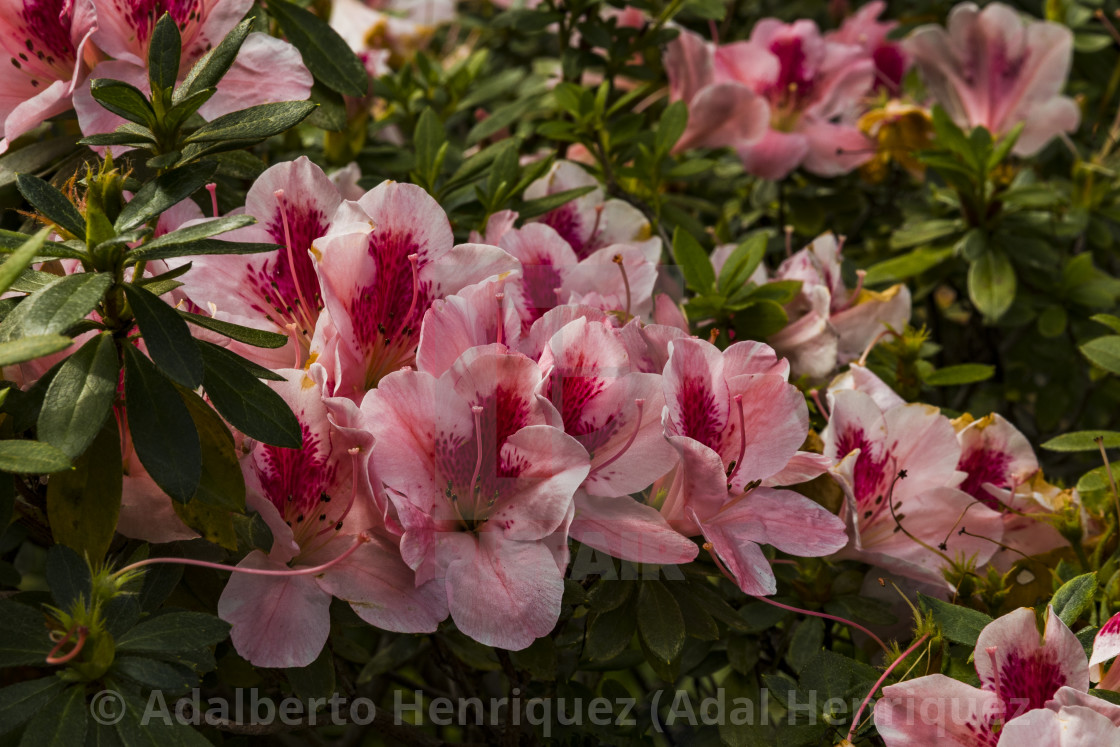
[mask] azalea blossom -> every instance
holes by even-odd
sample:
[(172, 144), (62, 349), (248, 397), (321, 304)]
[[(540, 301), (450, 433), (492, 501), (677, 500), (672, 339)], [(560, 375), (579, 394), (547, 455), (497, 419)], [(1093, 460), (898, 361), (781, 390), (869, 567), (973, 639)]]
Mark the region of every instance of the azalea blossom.
[(257, 219), (255, 224), (221, 235), (224, 240), (278, 244), (280, 248), (273, 252), (244, 255), (209, 255), (193, 258), (192, 270), (185, 276), (183, 291), (200, 310), (222, 320), (286, 335), (292, 340), (292, 347), (271, 350), (232, 343), (237, 352), (271, 368), (305, 365), (324, 301), (311, 251), (313, 242), (327, 233), (331, 220), (343, 200), (338, 188), (319, 167), (304, 156), (269, 167), (256, 180), (246, 196), (245, 213)]
[(385, 53), (386, 64), (396, 67), (427, 45), (439, 26), (453, 20), (456, 16), (454, 3), (447, 0), (390, 0), (386, 2), (366, 2), (362, 0), (335, 0), (331, 6), (330, 24), (357, 54)]
[[(330, 631), (329, 607), (332, 596), (347, 600), (362, 619), (383, 629), (401, 632), (433, 632), (448, 610), (439, 588), (416, 583), (413, 572), (402, 562), (395, 537), (386, 531), (376, 511), (367, 469), (373, 438), (356, 426), (357, 412), (353, 404), (350, 422), (335, 423), (318, 383), (304, 370), (280, 370), (285, 379), (273, 385), (297, 415), (303, 436), (302, 448), (295, 450), (258, 443), (243, 461), (249, 507), (259, 512), (273, 533), (271, 552), (251, 551), (237, 568), (276, 571), (320, 566), (351, 552), (321, 573), (302, 575), (257, 575), (235, 572), (219, 598), (218, 615), (232, 625), (231, 638), (239, 654), (258, 667), (301, 667), (309, 665), (320, 653)], [(366, 540), (353, 549), (359, 535)]]
[(681, 455), (678, 467), (655, 485), (655, 491), (666, 490), (660, 510), (672, 527), (685, 536), (702, 535), (744, 593), (767, 596), (776, 592), (776, 580), (760, 545), (769, 544), (784, 552), (805, 557), (828, 555), (845, 546), (843, 523), (818, 504), (797, 493), (775, 487), (803, 482), (823, 472), (828, 464), (797, 451), (808, 433), (808, 411), (801, 393), (787, 382), (789, 368), (766, 344), (752, 342), (737, 343), (722, 352), (705, 341), (687, 338), (671, 340), (663, 380), (666, 405), (662, 419), (667, 439)]
[[(94, 44), (114, 59), (99, 63), (89, 75), (90, 79), (111, 79), (127, 82), (148, 95), (147, 53), (154, 27), (165, 11), (170, 14), (181, 34), (182, 46), (179, 78), (185, 75), (196, 61), (224, 38), (251, 9), (252, 0), (222, 0), (218, 2), (168, 2), (160, 0), (143, 7), (121, 0), (91, 0), (96, 8), (98, 29), (93, 35)], [(267, 103), (308, 99), (313, 81), (298, 51), (287, 42), (256, 31), (246, 38), (231, 68), (218, 84), (216, 92), (197, 111), (207, 121), (237, 110)], [(111, 132), (126, 120), (102, 107), (92, 96), (88, 84), (75, 93), (74, 102), (82, 132), (86, 135)], [(115, 153), (124, 149), (114, 145)]]
[(825, 233), (785, 260), (774, 274), (772, 280), (796, 280), (801, 282), (800, 293), (785, 307), (791, 322), (767, 341), (778, 353), (788, 358), (794, 375), (805, 375), (817, 381), (831, 374), (837, 367), (854, 361), (879, 335), (888, 330), (901, 331), (910, 320), (911, 296), (905, 284), (897, 284), (882, 292), (869, 291), (862, 287), (862, 275), (856, 287), (849, 289), (844, 282), (841, 271), (841, 243), (833, 233)]
[(872, 0), (845, 19), (839, 29), (825, 34), (826, 40), (842, 44), (859, 46), (874, 64), (875, 76), (874, 87), (884, 89), (889, 95), (897, 94), (910, 62), (900, 43), (887, 39), (888, 35), (899, 25), (897, 21), (878, 21), (887, 5), (883, 0)]
[(545, 397), (536, 393), (541, 385), (541, 371), (533, 360), (498, 344), (470, 349), (439, 378), (409, 369), (389, 374), (360, 403), (365, 423), (376, 439), (372, 469), (384, 486), (402, 525), (401, 554), (420, 582), (439, 585), (458, 630), (487, 645), (519, 651), (552, 630), (559, 615), (567, 556), (567, 531), (573, 515), (573, 496), (588, 474), (591, 462), (583, 446), (560, 429), (561, 417)]
[(90, 60), (93, 56), (87, 43), (98, 26), (91, 0), (43, 0), (34, 3), (7, 0), (0, 5), (0, 58), (8, 57), (0, 83), (0, 154), (4, 153), (15, 139), (51, 117), (72, 108), (71, 96), (88, 74)]
[[(690, 128), (697, 140), (678, 147), (701, 145), (729, 145), (736, 150), (748, 172), (767, 179), (782, 179), (799, 166), (817, 175), (830, 176), (846, 173), (870, 158), (869, 142), (856, 125), (863, 97), (870, 92), (875, 79), (875, 63), (859, 44), (842, 43), (822, 36), (815, 23), (806, 19), (788, 25), (770, 17), (756, 23), (748, 40), (710, 48), (697, 38), (683, 35), (667, 55), (672, 97), (690, 102)], [(759, 134), (759, 118), (763, 109), (754, 101), (757, 96), (766, 106), (766, 129)], [(724, 120), (731, 102), (745, 109), (729, 122)]]
[(1120, 612), (1110, 618), (1100, 629), (1095, 636), (1092, 652), (1089, 663), (1090, 667), (1090, 676), (1093, 682), (1098, 682), (1097, 688), (1115, 691), (1120, 691), (1120, 667), (1111, 662), (1120, 654)]
[(846, 499), (841, 513), (852, 541), (841, 557), (853, 557), (919, 580), (938, 583), (949, 561), (979, 566), (992, 557), (1004, 532), (1001, 515), (958, 488), (967, 475), (957, 470), (961, 452), (952, 424), (937, 408), (922, 404), (896, 404), (883, 408), (867, 391), (839, 388), (829, 390), (829, 422), (822, 434), (825, 455), (836, 464), (831, 471), (841, 485)]
[(358, 401), (387, 374), (414, 363), (423, 318), (434, 300), (451, 295), (468, 286), (519, 269), (517, 260), (497, 247), (480, 244), (455, 244), (448, 219), (440, 206), (426, 191), (415, 185), (383, 182), (358, 200), (342, 202), (331, 221), (326, 235), (313, 242), (312, 251), (327, 313), (320, 316), (312, 342), (312, 356), (328, 370), (328, 394)]
[(953, 7), (945, 27), (929, 25), (916, 28), (904, 42), (904, 50), (913, 58), (934, 98), (960, 127), (984, 126), (995, 136), (1005, 135), (1019, 124), (1024, 125), (1012, 152), (1026, 157), (1037, 152), (1055, 136), (1077, 129), (1081, 111), (1072, 99), (1062, 95), (1072, 60), (1073, 32), (1058, 22), (1029, 20), (1010, 6), (995, 1), (981, 9), (969, 1)]
[[(1063, 687), (1085, 694), (1089, 685), (1088, 666), (1083, 648), (1077, 638), (1052, 609), (1048, 606), (1044, 635), (1039, 635), (1034, 609), (1020, 608), (991, 622), (981, 632), (975, 645), (974, 662), (981, 686), (977, 688), (941, 674), (928, 675), (885, 687), (874, 711), (876, 726), (887, 747), (907, 747), (918, 744), (943, 744), (961, 747), (1005, 747), (1023, 742), (1010, 742), (1000, 734), (1002, 730), (1011, 728), (1017, 717), (1027, 718), (1029, 723), (1037, 723), (1033, 717), (1035, 709), (1043, 709)], [(1028, 743), (1063, 745), (1067, 742), (1038, 741), (1033, 734)], [(1022, 735), (1017, 726), (1011, 733)]]

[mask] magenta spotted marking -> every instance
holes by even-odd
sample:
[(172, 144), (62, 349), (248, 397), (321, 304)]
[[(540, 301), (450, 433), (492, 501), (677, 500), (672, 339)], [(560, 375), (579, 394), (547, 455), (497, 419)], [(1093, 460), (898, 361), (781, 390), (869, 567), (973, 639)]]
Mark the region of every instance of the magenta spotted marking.
[(1051, 651), (1042, 649), (1023, 654), (1019, 651), (1012, 651), (1007, 655), (999, 669), (998, 682), (988, 678), (982, 684), (983, 688), (1000, 696), (1007, 709), (1005, 717), (1009, 719), (1033, 709), (1043, 708), (1061, 687), (1071, 684)]
[[(483, 408), (480, 418), (478, 431), (466, 439), (453, 439), (446, 434), (438, 434), (434, 443), (437, 484), (446, 500), (439, 519), (460, 518), (472, 524), (484, 522), (490, 512), (513, 487), (514, 480), (529, 466), (521, 458), (508, 458), (500, 452), (508, 438), (528, 424), (529, 403), (518, 393), (499, 386), (493, 394), (473, 404)], [(477, 465), (478, 471), (472, 494), (471, 488)], [(480, 450), (482, 458), (478, 461)]]
[(523, 278), (522, 285), (525, 302), (525, 311), (527, 318), (523, 320), (523, 325), (527, 332), (533, 323), (547, 312), (558, 305), (557, 290), (562, 286), (561, 272), (549, 262), (547, 257), (537, 257), (537, 264), (523, 264)]
[(963, 455), (957, 467), (968, 475), (959, 488), (991, 509), (999, 509), (1001, 502), (982, 488), (986, 482), (1001, 488), (1011, 488), (1009, 467), (1011, 462), (1011, 455), (1005, 452), (988, 449), (977, 449)]
[(1097, 635), (1099, 637), (1110, 635), (1120, 634), (1120, 614), (1116, 614), (1105, 623), (1100, 630)]
[[(269, 309), (257, 307), (264, 313), (276, 312), (280, 318), (295, 320), (301, 327), (300, 331), (306, 335), (311, 334), (314, 323), (323, 307), (318, 278), (309, 251), (313, 241), (325, 234), (328, 222), (322, 211), (305, 205), (288, 203), (286, 207), (291, 239), (290, 261), (282, 218), (278, 209), (266, 225), (266, 230), (274, 242), (286, 246), (278, 251), (250, 278), (259, 297)], [(303, 308), (303, 298), (311, 308)]]
[(276, 507), (282, 516), (289, 522), (297, 521), (302, 517), (309, 517), (315, 512), (325, 496), (329, 499), (329, 494), (337, 475), (337, 465), (330, 463), (329, 456), (318, 435), (313, 435), (306, 424), (301, 423), (303, 443), (300, 449), (289, 449), (262, 444), (256, 471), (265, 495)]
[(775, 39), (768, 48), (779, 60), (779, 73), (774, 82), (763, 91), (763, 95), (773, 104), (784, 109), (799, 108), (800, 104), (810, 98), (813, 91), (814, 83), (813, 74), (808, 62), (801, 37), (786, 35)]
[(591, 252), (590, 242), (585, 243), (582, 237), (583, 229), (583, 222), (574, 204), (571, 203), (548, 213), (540, 221), (553, 228), (572, 248), (580, 260), (586, 258)]
[(26, 0), (17, 20), (13, 19), (16, 28), (12, 30), (18, 48), (8, 50), (14, 55), (8, 59), (11, 66), (30, 77), (33, 88), (42, 88), (54, 80), (65, 80), (72, 74), (76, 51), (70, 39), (70, 30), (72, 11), (63, 0)]
[(681, 414), (680, 430), (682, 435), (689, 437), (718, 452), (722, 444), (723, 431), (726, 425), (725, 415), (717, 411), (715, 399), (707, 381), (699, 377), (692, 376), (683, 378), (678, 393), (678, 402)]
[(367, 250), (373, 264), (374, 283), (359, 289), (351, 300), (349, 309), (358, 341), (366, 351), (371, 350), (384, 340), (394, 341), (402, 335), (412, 338), (418, 336), (422, 317), (431, 302), (431, 288), (429, 283), (422, 283), (417, 292), (416, 302), (413, 306), (414, 279), (412, 265), (408, 258), (412, 254), (419, 254), (418, 271), (425, 265), (425, 258), (422, 248), (411, 232), (403, 232), (375, 229), (370, 235)]
[(549, 378), (545, 393), (561, 414), (566, 432), (578, 440), (594, 458), (596, 451), (606, 443), (618, 432), (620, 423), (614, 413), (599, 424), (585, 415), (585, 411), (591, 401), (606, 389), (607, 381), (594, 375), (585, 375), (578, 372), (588, 372), (593, 368), (581, 353), (572, 366), (554, 368)]
[(875, 499), (881, 499), (882, 495), (876, 495), (882, 483), (888, 459), (887, 454), (880, 455), (861, 428), (851, 428), (840, 435), (837, 444), (837, 456), (842, 459), (856, 449), (861, 450), (854, 468), (854, 491), (856, 500), (862, 510)]
[(136, 32), (137, 40), (142, 44), (146, 44), (158, 20), (168, 12), (181, 31), (190, 25), (200, 23), (203, 17), (203, 0), (118, 0), (117, 7), (122, 10), (130, 25)]

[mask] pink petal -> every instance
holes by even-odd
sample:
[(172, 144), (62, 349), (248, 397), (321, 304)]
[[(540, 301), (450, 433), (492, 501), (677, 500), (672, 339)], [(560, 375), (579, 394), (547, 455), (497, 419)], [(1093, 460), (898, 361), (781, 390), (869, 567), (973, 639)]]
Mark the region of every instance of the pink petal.
[[(520, 272), (513, 272), (466, 288), (453, 295), (434, 301), (424, 316), (417, 355), (417, 368), (438, 377), (451, 367), (461, 354), (471, 347), (500, 342), (515, 349), (521, 338), (522, 327), (512, 294), (506, 293), (506, 285), (518, 282)], [(502, 294), (502, 300), (497, 299), (498, 294)]]
[(795, 169), (808, 155), (810, 148), (810, 142), (804, 135), (768, 130), (761, 139), (736, 145), (736, 149), (746, 171), (761, 178), (773, 180), (782, 179)]
[(695, 543), (673, 530), (658, 511), (652, 507), (638, 502), (627, 496), (615, 497), (590, 496), (581, 491), (576, 493), (575, 504), (576, 513), (570, 529), (571, 536), (582, 543), (615, 557), (640, 563), (681, 564), (693, 561), (699, 552)]
[(1096, 634), (1089, 664), (1092, 681), (1099, 682), (1102, 676), (1101, 665), (1110, 661), (1120, 654), (1120, 612), (1108, 620)]
[(1002, 703), (995, 694), (971, 686), (940, 674), (920, 677), (885, 687), (874, 708), (875, 726), (887, 747), (916, 747), (920, 745), (943, 745), (947, 747), (979, 747), (981, 737), (987, 737), (989, 745), (994, 742), (993, 723), (1002, 713)]
[(701, 89), (690, 103), (688, 127), (673, 149), (677, 152), (700, 147), (716, 148), (741, 146), (759, 141), (768, 130), (770, 119), (770, 105), (746, 86), (736, 82), (720, 82)]
[[(234, 572), (222, 593), (217, 608), (219, 617), (232, 625), (231, 638), (237, 652), (254, 666), (272, 668), (304, 667), (312, 663), (323, 649), (330, 631), (329, 607), (331, 598), (311, 576), (263, 576)], [(288, 570), (287, 566), (270, 558), (260, 551), (252, 551), (237, 567), (267, 570)]]
[(1056, 710), (1033, 710), (1007, 723), (1001, 731), (998, 745), (1005, 747), (1015, 747), (1026, 744), (1038, 744), (1050, 747), (1120, 747), (1120, 732), (1108, 718), (1092, 709), (1074, 705)]

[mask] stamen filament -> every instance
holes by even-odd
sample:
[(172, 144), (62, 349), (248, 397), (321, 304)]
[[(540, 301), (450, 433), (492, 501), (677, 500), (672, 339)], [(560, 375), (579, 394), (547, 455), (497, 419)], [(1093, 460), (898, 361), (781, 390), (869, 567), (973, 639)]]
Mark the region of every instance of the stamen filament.
[(479, 476), (483, 457), (482, 452), (481, 417), (484, 408), (476, 405), (471, 407), (474, 418), (476, 439), (476, 462), (469, 489), (469, 494), (473, 504), (474, 500), (476, 483)]
[(894, 669), (929, 638), (929, 634), (925, 633), (917, 640), (893, 662), (888, 666), (863, 701), (854, 716), (847, 737), (847, 741), (851, 742), (853, 736), (858, 726), (862, 713), (869, 703), (871, 699)]
[(631, 290), (626, 270), (623, 262), (623, 258), (621, 254), (617, 254), (611, 259), (620, 269), (625, 290), (625, 312), (628, 318), (631, 314)]
[(290, 271), (301, 308), (300, 314), (306, 321), (315, 309), (307, 301), (303, 293), (302, 285), (294, 259), (294, 255), (289, 224), (284, 196), (284, 189), (273, 192), (279, 203)]
[(741, 467), (745, 453), (746, 442), (745, 435), (745, 420), (741, 394), (738, 394), (733, 397), (737, 407), (739, 428), (740, 432), (740, 442), (739, 449), (735, 465), (728, 477), (728, 484), (732, 483), (735, 476)]
[[(45, 660), (48, 665), (57, 665), (64, 664), (72, 660), (80, 653), (84, 646), (87, 639), (88, 631), (86, 627), (80, 625), (76, 625), (68, 630), (65, 634), (50, 651)], [(77, 632), (77, 639), (74, 646), (70, 651), (63, 655), (59, 656), (58, 653), (62, 648), (71, 638)]]
[(627, 441), (621, 449), (606, 461), (591, 470), (588, 476), (588, 478), (617, 461), (634, 443), (641, 429), (645, 400), (640, 398), (634, 400), (638, 410), (635, 427)]
[(830, 421), (830, 414), (824, 405), (818, 389), (814, 389), (810, 391), (810, 395), (816, 405), (819, 412), (826, 421)]
[(217, 187), (216, 183), (211, 182), (204, 186), (211, 195), (212, 211), (213, 218), (219, 217), (219, 209), (216, 195)]
[(504, 292), (499, 292), (494, 295), (497, 307), (497, 324), (496, 341), (498, 345), (503, 344), (504, 319), (503, 308)]

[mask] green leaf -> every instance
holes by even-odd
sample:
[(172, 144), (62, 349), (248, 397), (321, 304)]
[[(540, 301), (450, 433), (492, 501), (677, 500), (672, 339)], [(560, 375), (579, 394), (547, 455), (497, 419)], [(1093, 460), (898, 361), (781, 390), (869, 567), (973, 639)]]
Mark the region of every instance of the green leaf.
[(526, 220), (539, 216), (556, 209), (598, 188), (596, 185), (588, 185), (572, 189), (561, 191), (521, 203), (518, 210), (518, 215)]
[(277, 21), (288, 40), (299, 50), (307, 67), (315, 78), (338, 93), (354, 97), (365, 97), (368, 89), (368, 76), (364, 66), (347, 44), (329, 24), (313, 14), (285, 0), (269, 0), (268, 11)]
[(59, 696), (52, 699), (38, 710), (26, 727), (19, 747), (74, 747), (84, 743), (88, 726), (89, 714), (85, 698), (85, 685), (75, 684)]
[(187, 198), (211, 180), (217, 168), (216, 162), (208, 161), (186, 165), (165, 173), (144, 185), (124, 207), (114, 224), (115, 229), (119, 232), (125, 232), (138, 227), (157, 217), (166, 210)]
[(209, 647), (225, 640), (229, 631), (229, 625), (215, 616), (199, 612), (185, 611), (163, 614), (142, 622), (123, 635), (117, 643), (117, 650), (122, 653), (168, 653), (189, 652), (196, 649)]
[(199, 681), (196, 674), (151, 658), (134, 656), (121, 656), (113, 663), (113, 672), (154, 690), (166, 691), (170, 694), (186, 691)]
[(716, 279), (709, 257), (702, 247), (689, 232), (678, 226), (674, 231), (673, 238), (672, 253), (676, 262), (680, 267), (688, 287), (699, 293), (709, 292), (713, 289)]
[(728, 295), (740, 289), (746, 284), (761, 262), (767, 249), (768, 236), (767, 232), (757, 232), (740, 243), (723, 264), (718, 279), (718, 290), (723, 294)]
[(962, 364), (940, 368), (932, 372), (924, 378), (924, 383), (933, 386), (948, 386), (968, 384), (986, 380), (992, 377), (995, 371), (994, 366), (981, 364)]
[(220, 417), (203, 399), (193, 392), (182, 390), (180, 394), (190, 413), (199, 436), (202, 456), (202, 475), (197, 491), (191, 500), (227, 510), (241, 513), (245, 512), (245, 485), (232, 434)]
[(206, 143), (222, 141), (239, 141), (256, 142), (284, 132), (297, 124), (307, 117), (315, 107), (313, 103), (305, 101), (288, 101), (258, 105), (219, 117), (200, 128), (186, 138), (185, 143)]
[(1120, 432), (1095, 430), (1066, 433), (1041, 444), (1041, 448), (1053, 451), (1064, 452), (1089, 451), (1099, 451), (1100, 446), (1097, 439), (1102, 439), (1104, 448), (1108, 449), (1120, 447)]
[(934, 620), (940, 627), (945, 638), (957, 643), (973, 647), (981, 631), (993, 621), (991, 617), (979, 611), (945, 602), (919, 593), (919, 602), (922, 609), (932, 612)]
[(254, 224), (256, 220), (252, 216), (244, 215), (234, 215), (208, 220), (173, 231), (153, 239), (134, 251), (134, 256), (144, 258), (144, 253), (150, 250), (167, 246), (175, 246), (187, 244)]
[(26, 241), (15, 252), (11, 253), (0, 267), (0, 294), (8, 291), (25, 270), (32, 262), (45, 242), (46, 237), (50, 232), (50, 228), (44, 228)]
[(0, 441), (0, 471), (18, 474), (47, 474), (69, 469), (71, 464), (65, 453), (50, 444), (31, 440), (10, 440)]
[(781, 304), (768, 300), (753, 303), (735, 314), (733, 324), (738, 339), (763, 340), (784, 328), (788, 322), (788, 315)]
[(254, 25), (254, 18), (250, 17), (240, 23), (223, 38), (221, 42), (207, 53), (194, 64), (173, 96), (173, 102), (177, 105), (206, 90), (215, 88), (234, 62), (241, 47)]
[(439, 156), (446, 139), (444, 128), (438, 116), (429, 108), (425, 108), (419, 117), (413, 138), (413, 142), (416, 155), (416, 169), (424, 183), (431, 187), (435, 182), (442, 160)]
[(84, 317), (95, 308), (112, 283), (111, 275), (96, 273), (83, 273), (60, 277), (25, 300), (0, 323), (0, 340), (9, 340), (14, 338), (61, 333)]
[(73, 343), (72, 338), (62, 335), (53, 334), (24, 337), (14, 340), (0, 343), (0, 367), (16, 364), (31, 360), (63, 350)]
[(72, 549), (63, 545), (55, 545), (48, 550), (45, 573), (47, 583), (56, 606), (62, 610), (70, 610), (76, 602), (87, 606), (92, 598), (92, 577), (89, 564)]
[(114, 341), (110, 333), (104, 332), (91, 339), (65, 361), (51, 382), (46, 394), (38, 420), (38, 437), (60, 449), (73, 460), (81, 455), (97, 435), (109, 413), (116, 394), (119, 378), (119, 364)]
[(891, 249), (904, 249), (926, 245), (938, 240), (951, 236), (963, 230), (964, 226), (959, 219), (933, 219), (914, 223), (909, 223), (904, 225), (892, 234), (890, 242)]
[(976, 308), (982, 312), (987, 319), (995, 320), (1003, 316), (1014, 300), (1017, 286), (1014, 269), (1004, 252), (993, 248), (971, 264), (968, 273), (968, 287), (969, 295)]
[(1120, 374), (1120, 335), (1108, 335), (1091, 340), (1079, 348), (1092, 363), (1109, 372)]
[(679, 140), (687, 127), (688, 119), (688, 108), (684, 101), (678, 101), (669, 105), (661, 115), (655, 135), (655, 149), (657, 153), (667, 154)]
[(201, 451), (199, 439), (190, 414), (175, 388), (152, 363), (133, 346), (127, 345), (125, 349), (125, 388), (128, 422), (136, 452), (141, 462), (157, 485), (176, 501), (186, 502), (196, 493), (201, 477)]
[(281, 248), (279, 245), (268, 243), (256, 243), (225, 241), (218, 239), (201, 239), (189, 243), (162, 245), (152, 248), (145, 246), (131, 252), (126, 261), (126, 266), (142, 260), (147, 261), (207, 255), (241, 255), (273, 252)]
[(1050, 603), (1058, 617), (1068, 626), (1073, 626), (1077, 619), (1090, 609), (1093, 604), (1098, 585), (1096, 573), (1087, 573), (1076, 577), (1062, 585), (1054, 595)]
[(287, 336), (272, 332), (251, 328), (196, 314), (179, 310), (179, 314), (189, 322), (235, 340), (257, 347), (272, 349), (278, 349), (290, 343)]
[(93, 98), (109, 111), (135, 123), (151, 128), (156, 124), (155, 113), (147, 99), (137, 88), (125, 82), (111, 79), (96, 79), (91, 82), (90, 92)]
[(108, 417), (90, 445), (74, 463), (74, 469), (53, 474), (47, 484), (47, 514), (54, 540), (85, 554), (95, 561), (104, 558), (114, 537), (120, 510), (123, 484), (123, 471), (119, 431), (115, 417)]
[(77, 238), (84, 238), (86, 231), (85, 219), (71, 201), (61, 192), (45, 181), (29, 174), (19, 174), (16, 180), (18, 190), (29, 203), (44, 216)]
[(6, 599), (0, 601), (0, 620), (4, 621), (3, 634), (0, 638), (0, 668), (31, 665), (42, 665), (53, 646), (43, 613), (29, 607)]
[(201, 385), (203, 377), (203, 367), (198, 348), (186, 322), (173, 308), (159, 298), (143, 288), (126, 283), (122, 288), (135, 316), (152, 361), (173, 380), (188, 388), (193, 389)]
[[(22, 682), (0, 689), (0, 735), (7, 734), (23, 724), (61, 694), (68, 684), (56, 676), (48, 676)], [(42, 655), (45, 659), (46, 652)]]
[(923, 247), (903, 255), (885, 260), (869, 267), (864, 283), (869, 286), (902, 281), (918, 275), (936, 266), (949, 259), (953, 254), (953, 248), (934, 249)]
[(683, 649), (686, 633), (683, 617), (676, 599), (660, 580), (651, 580), (640, 583), (637, 610), (639, 635), (647, 648), (654, 654), (661, 663), (668, 664), (679, 656)]
[(154, 99), (166, 89), (174, 87), (179, 71), (182, 40), (176, 23), (169, 13), (165, 12), (155, 25), (149, 42), (148, 57), (148, 65), (149, 79)]
[(593, 613), (589, 618), (583, 655), (591, 662), (606, 662), (618, 656), (629, 646), (637, 627), (637, 621), (634, 604), (631, 597), (631, 601), (617, 608), (602, 612)]
[[(286, 668), (284, 673), (296, 696), (302, 700), (307, 701), (313, 698), (328, 698), (335, 693), (335, 671), (334, 658), (329, 647), (324, 647), (321, 653), (310, 665), (299, 668)], [(417, 638), (412, 636), (400, 636), (398, 640), (409, 638)], [(418, 653), (414, 647), (413, 654)]]
[(1120, 333), (1120, 317), (1109, 314), (1096, 314), (1089, 318), (1092, 320), (1107, 326), (1115, 332)]
[(303, 442), (300, 424), (282, 397), (243, 368), (227, 351), (213, 344), (200, 343), (205, 368), (204, 387), (215, 407), (234, 427), (249, 436), (265, 443), (288, 448), (300, 448)]

